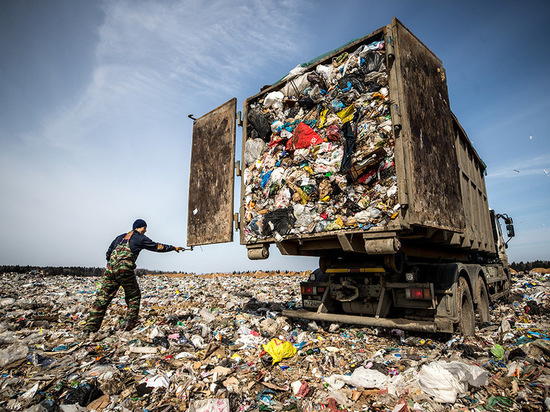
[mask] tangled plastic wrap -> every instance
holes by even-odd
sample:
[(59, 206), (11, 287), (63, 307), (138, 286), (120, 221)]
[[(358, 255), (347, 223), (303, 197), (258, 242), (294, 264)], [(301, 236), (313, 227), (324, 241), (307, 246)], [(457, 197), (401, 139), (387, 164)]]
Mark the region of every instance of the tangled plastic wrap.
[[(384, 41), (376, 41), (359, 46), (353, 53), (344, 53), (333, 59), (332, 64), (320, 64), (307, 69), (298, 67), (285, 78), (280, 89), (264, 94), (249, 104), (245, 149), (245, 238), (247, 242), (273, 237), (279, 240), (289, 235), (307, 234), (346, 229), (369, 229), (375, 226), (384, 226), (397, 217), (399, 210), (393, 148), (394, 144)], [(274, 221), (274, 211), (283, 224)]]

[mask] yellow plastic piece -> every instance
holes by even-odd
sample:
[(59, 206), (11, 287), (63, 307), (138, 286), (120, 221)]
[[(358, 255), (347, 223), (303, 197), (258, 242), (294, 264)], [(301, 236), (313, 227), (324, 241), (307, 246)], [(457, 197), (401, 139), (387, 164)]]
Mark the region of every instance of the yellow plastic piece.
[(328, 113), (328, 109), (325, 109), (321, 111), (320, 116), (319, 128), (323, 128), (326, 121), (327, 113)]
[(283, 359), (292, 357), (296, 354), (297, 350), (290, 342), (286, 341), (282, 341), (277, 338), (273, 338), (267, 345), (262, 345), (264, 350), (271, 355), (274, 364), (281, 361)]
[(354, 103), (341, 111), (337, 113), (338, 116), (341, 120), (343, 124), (352, 120), (354, 114), (355, 108)]

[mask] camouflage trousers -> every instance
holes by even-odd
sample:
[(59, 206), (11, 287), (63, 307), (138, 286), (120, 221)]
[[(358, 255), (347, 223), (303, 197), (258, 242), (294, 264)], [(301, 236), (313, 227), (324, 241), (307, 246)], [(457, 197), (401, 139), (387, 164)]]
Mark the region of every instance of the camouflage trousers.
[(107, 309), (113, 299), (121, 286), (123, 287), (127, 306), (127, 311), (125, 319), (125, 324), (131, 324), (137, 322), (139, 313), (141, 294), (134, 270), (123, 268), (115, 270), (108, 264), (95, 300), (92, 306), (84, 329), (93, 332), (99, 330)]

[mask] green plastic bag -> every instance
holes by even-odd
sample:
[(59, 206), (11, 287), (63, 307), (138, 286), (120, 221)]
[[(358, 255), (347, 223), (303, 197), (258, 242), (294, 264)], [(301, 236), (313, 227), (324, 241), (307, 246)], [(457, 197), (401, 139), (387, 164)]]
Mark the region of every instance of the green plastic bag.
[(490, 350), (491, 354), (498, 360), (502, 360), (504, 357), (505, 350), (504, 349), (502, 346), (497, 344)]

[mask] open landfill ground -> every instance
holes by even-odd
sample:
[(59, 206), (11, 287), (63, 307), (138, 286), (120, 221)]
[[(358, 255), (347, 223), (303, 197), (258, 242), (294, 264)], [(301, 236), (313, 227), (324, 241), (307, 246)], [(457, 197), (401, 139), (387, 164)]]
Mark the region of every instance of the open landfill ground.
[(246, 275), (217, 274), (208, 276), (160, 277), (141, 277), (142, 300), (139, 327), (129, 332), (117, 330), (126, 311), (122, 289), (111, 305), (100, 332), (86, 337), (81, 332), (100, 278), (64, 276), (43, 278), (28, 274), (2, 274), (0, 281), (0, 411), (110, 411), (316, 411), (320, 410), (379, 411), (538, 411), (550, 409), (549, 275), (536, 273), (514, 275), (511, 298), (491, 304), (491, 322), (480, 326), (474, 337), (464, 338), (457, 335), (429, 334), (335, 324), (296, 321), (280, 316), (281, 309), (301, 307), (299, 282), (307, 278), (308, 273), (272, 274), (259, 273)]

